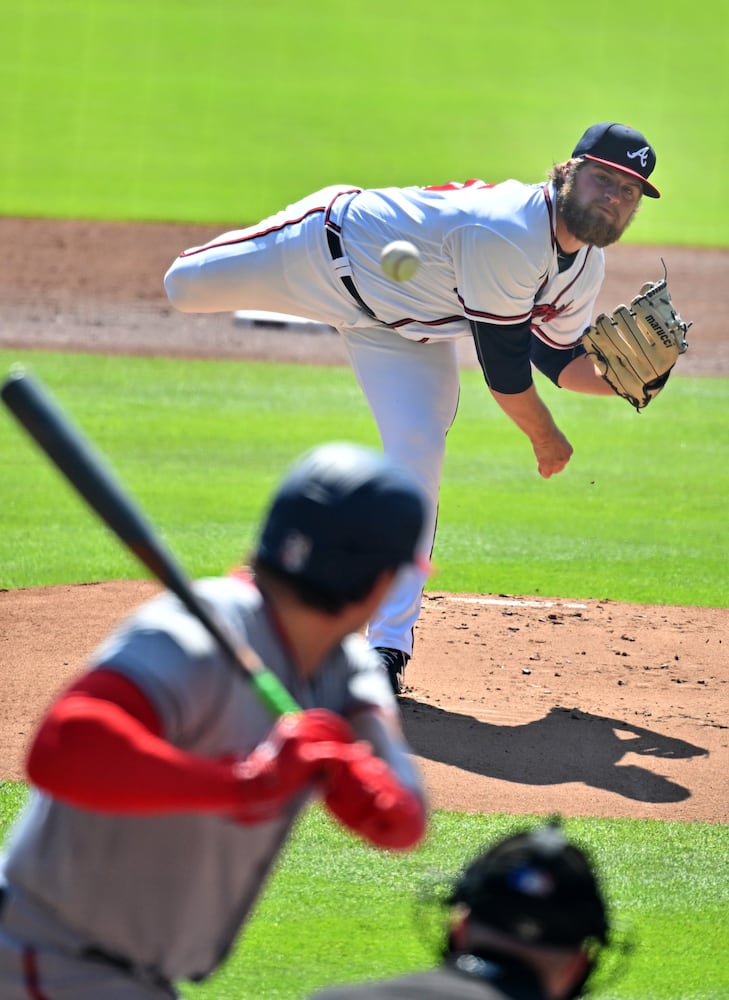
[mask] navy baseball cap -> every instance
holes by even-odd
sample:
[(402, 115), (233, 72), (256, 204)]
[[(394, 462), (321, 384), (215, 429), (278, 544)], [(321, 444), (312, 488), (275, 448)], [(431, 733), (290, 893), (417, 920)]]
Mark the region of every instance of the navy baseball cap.
[(375, 450), (353, 444), (334, 442), (314, 448), (292, 466), (275, 494), (261, 530), (257, 554), (267, 565), (321, 592), (346, 598), (359, 594), (373, 583), (382, 571), (414, 562), (428, 572), (429, 560), (417, 558), (416, 550), (425, 519), (425, 500), (420, 488), (398, 465)]
[(647, 197), (660, 198), (660, 191), (647, 180), (656, 165), (656, 153), (642, 133), (628, 126), (613, 122), (605, 122), (594, 125), (587, 130), (577, 144), (572, 154), (573, 158), (588, 158), (619, 170), (636, 178), (642, 182), (643, 192)]
[(605, 906), (596, 878), (588, 859), (581, 849), (568, 841), (557, 822), (553, 821), (535, 830), (519, 832), (502, 840), (467, 866), (447, 903), (452, 904), (462, 903), (468, 906), (473, 919), (528, 944), (576, 947), (588, 939), (595, 939), (604, 944), (608, 941), (609, 926)]

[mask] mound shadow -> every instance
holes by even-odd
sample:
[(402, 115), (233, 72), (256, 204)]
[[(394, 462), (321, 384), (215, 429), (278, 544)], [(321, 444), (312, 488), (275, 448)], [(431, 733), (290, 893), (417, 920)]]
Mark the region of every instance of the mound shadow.
[(574, 782), (614, 793), (635, 801), (650, 803), (680, 802), (692, 796), (689, 789), (655, 772), (648, 766), (620, 762), (629, 753), (658, 761), (690, 758), (709, 754), (706, 748), (618, 719), (591, 714), (575, 708), (555, 706), (543, 717), (520, 725), (495, 724), (402, 697), (400, 701), (405, 734), (414, 752), (421, 757), (480, 775), (524, 785), (546, 786)]

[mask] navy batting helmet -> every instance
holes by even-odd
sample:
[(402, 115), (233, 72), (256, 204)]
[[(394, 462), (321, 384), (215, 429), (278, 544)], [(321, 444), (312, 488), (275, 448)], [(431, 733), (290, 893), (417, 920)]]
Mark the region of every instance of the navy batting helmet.
[(294, 463), (275, 494), (262, 528), (256, 554), (261, 564), (318, 593), (346, 600), (356, 600), (363, 596), (383, 571), (417, 561), (416, 547), (422, 531), (425, 513), (424, 496), (415, 482), (392, 461), (373, 449), (347, 443), (329, 443), (313, 449)]

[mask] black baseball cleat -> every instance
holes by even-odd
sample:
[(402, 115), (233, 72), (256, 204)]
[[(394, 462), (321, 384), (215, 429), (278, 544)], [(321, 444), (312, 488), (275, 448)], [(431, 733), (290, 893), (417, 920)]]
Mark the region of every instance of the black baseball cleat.
[(404, 686), (404, 678), (405, 668), (410, 658), (408, 654), (398, 649), (382, 647), (375, 647), (376, 651), (380, 656), (381, 660), (387, 671), (393, 691), (397, 695), (401, 694)]

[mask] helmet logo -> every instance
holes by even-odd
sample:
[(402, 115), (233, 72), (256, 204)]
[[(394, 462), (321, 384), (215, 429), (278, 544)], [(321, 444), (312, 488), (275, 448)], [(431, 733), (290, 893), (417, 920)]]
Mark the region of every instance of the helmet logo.
[(280, 559), (281, 564), (286, 571), (293, 573), (300, 572), (307, 562), (312, 550), (312, 542), (310, 538), (297, 531), (293, 531), (286, 536), (281, 546)]

